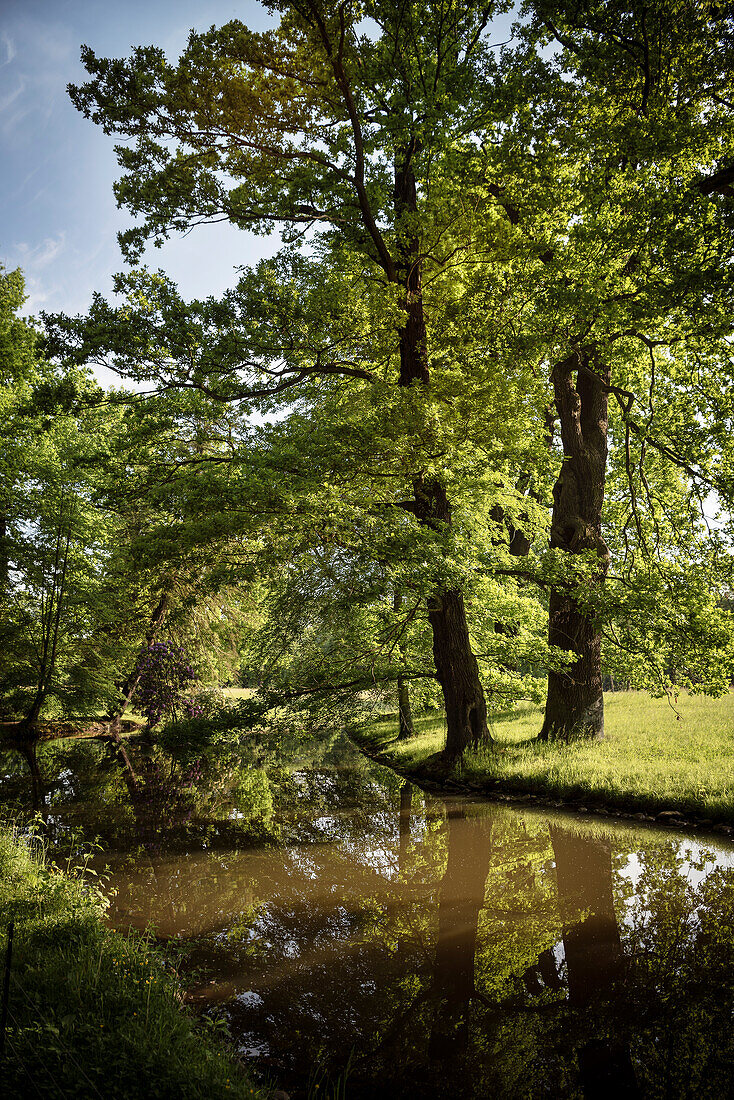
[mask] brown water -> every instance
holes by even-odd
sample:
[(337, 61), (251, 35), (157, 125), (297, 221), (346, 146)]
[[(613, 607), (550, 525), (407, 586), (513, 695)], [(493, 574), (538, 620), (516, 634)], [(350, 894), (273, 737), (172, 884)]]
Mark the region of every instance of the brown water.
[(67, 766), (49, 799), (51, 824), (63, 831), (73, 821), (102, 831), (108, 848), (102, 859), (112, 868), (110, 922), (119, 929), (154, 927), (159, 938), (187, 944), (185, 967), (192, 1002), (204, 1011), (222, 1013), (240, 1053), (295, 1097), (338, 1094), (350, 1097), (722, 1097), (734, 1095), (734, 857), (728, 842), (537, 811), (520, 811), (486, 802), (428, 796), (363, 758), (343, 740), (287, 767), (251, 771), (183, 780), (197, 797), (166, 796), (164, 809), (129, 809), (119, 782), (92, 790)]

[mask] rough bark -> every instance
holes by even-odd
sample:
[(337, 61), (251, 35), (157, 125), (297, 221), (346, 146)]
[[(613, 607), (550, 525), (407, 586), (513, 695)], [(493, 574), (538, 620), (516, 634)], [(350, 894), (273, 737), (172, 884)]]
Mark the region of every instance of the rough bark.
[(449, 757), (459, 757), (468, 746), (476, 746), (490, 740), (487, 721), (487, 710), (476, 659), (471, 649), (463, 597), (458, 590), (448, 589), (436, 593), (428, 602), (429, 619), (433, 632), (433, 650), (437, 677), (443, 692), (446, 714), (447, 732), (445, 753)]
[[(472, 652), (463, 597), (459, 589), (438, 589), (428, 601), (428, 613), (433, 635), (433, 648), (437, 678), (444, 694), (447, 728), (445, 754), (450, 760), (459, 757), (466, 748), (491, 740), (487, 722), (487, 710), (476, 658)], [(405, 323), (399, 330), (400, 352), (400, 385), (406, 387), (417, 384), (428, 386), (430, 381), (426, 326), (423, 306), (420, 246), (417, 237), (403, 224), (399, 229), (397, 273), (404, 291), (403, 304)], [(414, 511), (419, 523), (439, 529), (451, 525), (451, 511), (445, 488), (439, 479), (418, 476), (413, 481)], [(418, 150), (417, 141), (412, 141), (403, 151), (395, 166), (395, 210), (398, 221), (417, 212), (416, 185), (412, 162)]]
[[(586, 354), (575, 352), (554, 368), (552, 378), (564, 452), (562, 467), (555, 485), (550, 544), (570, 554), (591, 550), (597, 553), (598, 567), (592, 585), (602, 584), (608, 567), (609, 554), (601, 533), (607, 454), (609, 370), (598, 363), (591, 365)], [(549, 672), (545, 718), (539, 740), (568, 740), (577, 736), (596, 739), (604, 736), (603, 682), (601, 664), (601, 636), (593, 619), (564, 588), (554, 587), (550, 593), (548, 643), (576, 654), (574, 662), (563, 672)]]

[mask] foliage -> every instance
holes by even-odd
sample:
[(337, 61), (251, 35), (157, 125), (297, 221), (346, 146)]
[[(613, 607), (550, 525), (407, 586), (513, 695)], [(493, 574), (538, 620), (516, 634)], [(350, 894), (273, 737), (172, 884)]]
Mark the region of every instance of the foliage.
[(150, 938), (114, 934), (103, 927), (102, 918), (106, 904), (100, 891), (84, 882), (83, 869), (62, 872), (33, 851), (28, 842), (4, 829), (0, 835), (0, 925), (16, 920), (8, 1034), (4, 1065), (4, 1085), (14, 1094), (30, 1088), (94, 1098), (113, 1087), (115, 1098), (147, 1097), (151, 1095), (188, 1097), (265, 1096), (228, 1056), (212, 1032), (196, 1028), (193, 1018), (182, 1007), (174, 959), (155, 948)]
[[(49, 346), (74, 362), (98, 361), (157, 388), (159, 402), (197, 410), (196, 444), (165, 455), (165, 480), (178, 493), (178, 539), (214, 532), (247, 547), (249, 574), (263, 577), (266, 606), (255, 647), (284, 693), (393, 683), (398, 666), (431, 681), (433, 654), (424, 601), (446, 588), (462, 592), (485, 683), (494, 699), (538, 698), (545, 669), (562, 669), (569, 659), (543, 641), (548, 588), (570, 592), (603, 633), (607, 669), (657, 692), (678, 683), (720, 693), (730, 680), (734, 623), (722, 607), (732, 572), (726, 537), (706, 528), (712, 487), (724, 509), (731, 503), (730, 321), (727, 297), (734, 246), (726, 201), (700, 193), (701, 171), (729, 157), (727, 16), (714, 6), (589, 5), (584, 15), (565, 2), (527, 4), (509, 46), (491, 47), (491, 23), (508, 5), (453, 5), (451, 19), (433, 2), (355, 6), (281, 2), (272, 4), (279, 26), (257, 35), (238, 20), (191, 37), (177, 64), (152, 46), (113, 61), (82, 52), (91, 80), (70, 93), (83, 113), (122, 139), (117, 199), (142, 221), (122, 236), (131, 260), (145, 243), (224, 216), (239, 227), (283, 232), (286, 248), (249, 272), (220, 300), (185, 302), (167, 277), (139, 270), (117, 278), (126, 304), (112, 307), (98, 295), (87, 319), (48, 318)], [(611, 371), (611, 457), (603, 537), (612, 559), (606, 586), (594, 585), (595, 557), (546, 551), (552, 486), (564, 457), (547, 431), (552, 366), (576, 348)], [(420, 294), (431, 387), (401, 384), (411, 294)], [(435, 478), (450, 494), (451, 522), (418, 523), (413, 490)], [(396, 181), (411, 174), (417, 188), (413, 207), (396, 202)], [(531, 548), (521, 563), (510, 547), (519, 531)], [(421, 285), (404, 295), (408, 269), (420, 271)]]
[[(65, 709), (98, 700), (109, 691), (116, 668), (109, 652), (103, 657), (105, 633), (116, 615), (125, 614), (129, 590), (120, 585), (114, 597), (105, 579), (106, 568), (114, 571), (116, 524), (95, 506), (96, 478), (91, 468), (106, 449), (105, 437), (114, 419), (96, 411), (102, 393), (83, 370), (57, 371), (37, 351), (37, 334), (32, 325), (15, 317), (23, 303), (23, 282), (18, 272), (2, 278), (15, 287), (16, 295), (2, 298), (2, 326), (12, 345), (4, 362), (4, 401), (9, 444), (4, 450), (2, 470), (3, 584), (2, 621), (4, 640), (1, 680), (4, 710), (10, 715), (37, 715), (43, 707)], [(87, 661), (79, 661), (80, 653), (86, 651)]]
[(156, 726), (165, 718), (175, 718), (180, 715), (187, 717), (195, 717), (202, 713), (202, 707), (191, 695), (197, 677), (182, 648), (162, 641), (152, 643), (140, 653), (134, 673), (138, 678), (136, 693), (136, 706), (146, 718), (150, 728)]
[[(5, 716), (33, 723), (38, 719), (120, 713), (137, 687), (136, 663), (142, 647), (152, 646), (164, 623), (172, 646), (184, 645), (211, 676), (231, 674), (235, 661), (241, 597), (212, 575), (214, 566), (221, 570), (222, 543), (210, 527), (171, 538), (174, 517), (159, 470), (167, 454), (180, 454), (189, 446), (188, 438), (199, 430), (196, 411), (182, 402), (144, 403), (121, 391), (103, 391), (83, 368), (53, 365), (46, 357), (33, 324), (16, 316), (23, 304), (23, 281), (19, 271), (0, 277), (0, 338), (4, 341), (3, 410), (8, 430), (0, 467), (0, 623), (4, 642), (0, 665), (0, 707)], [(236, 548), (230, 548), (230, 561), (236, 562)]]

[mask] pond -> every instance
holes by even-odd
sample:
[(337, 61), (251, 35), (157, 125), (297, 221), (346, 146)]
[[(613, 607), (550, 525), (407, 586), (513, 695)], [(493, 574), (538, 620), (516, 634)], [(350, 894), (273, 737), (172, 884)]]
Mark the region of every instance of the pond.
[[(119, 929), (152, 927), (161, 941), (185, 948), (181, 966), (194, 1007), (224, 1018), (240, 1054), (291, 1096), (401, 1097), (724, 1097), (734, 1088), (734, 849), (722, 838), (469, 799), (430, 796), (364, 757), (342, 736), (304, 748), (269, 747), (181, 759), (152, 750), (138, 757), (134, 786), (110, 747), (91, 743), (47, 746), (40, 755), (48, 786), (45, 813), (56, 842), (98, 835), (104, 848), (94, 861), (109, 868), (110, 924)], [(20, 768), (5, 757), (0, 795), (19, 798)]]

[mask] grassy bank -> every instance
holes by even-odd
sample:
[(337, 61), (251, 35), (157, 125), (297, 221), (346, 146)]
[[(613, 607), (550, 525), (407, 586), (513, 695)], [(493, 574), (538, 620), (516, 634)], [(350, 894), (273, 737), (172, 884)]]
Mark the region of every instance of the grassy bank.
[(5, 828), (0, 828), (0, 953), (4, 963), (9, 920), (16, 921), (5, 1055), (0, 1073), (6, 1097), (38, 1096), (85, 1098), (186, 1100), (233, 1097), (252, 1099), (266, 1096), (228, 1055), (214, 1029), (197, 1025), (192, 1015), (181, 1007), (178, 981), (171, 969), (147, 940), (114, 934), (103, 927), (104, 900), (74, 873), (52, 867), (37, 850)]
[[(565, 745), (540, 745), (534, 740), (543, 721), (540, 708), (525, 706), (494, 715), (492, 725), (495, 747), (468, 753), (460, 768), (460, 778), (474, 786), (533, 793), (551, 799), (651, 813), (672, 809), (692, 817), (734, 823), (734, 692), (720, 699), (683, 695), (677, 705), (678, 717), (666, 700), (652, 699), (640, 692), (623, 692), (606, 695), (606, 739), (602, 742)], [(445, 739), (443, 719), (430, 715), (416, 720), (416, 736), (408, 741), (396, 742), (396, 719), (391, 717), (372, 724), (360, 737), (365, 746), (398, 769), (410, 773), (429, 756), (440, 751)]]

